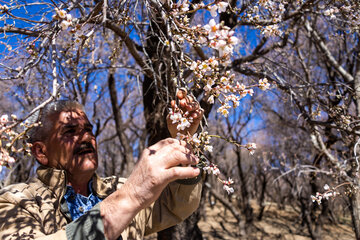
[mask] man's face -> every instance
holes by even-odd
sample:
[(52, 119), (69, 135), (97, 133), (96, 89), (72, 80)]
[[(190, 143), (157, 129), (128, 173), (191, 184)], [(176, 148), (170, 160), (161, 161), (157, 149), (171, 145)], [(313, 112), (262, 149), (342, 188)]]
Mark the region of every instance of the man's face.
[(48, 166), (66, 170), (69, 175), (74, 176), (80, 176), (86, 174), (93, 174), (97, 168), (98, 163), (96, 139), (92, 132), (92, 127), (85, 113), (80, 110), (73, 109), (75, 110), (66, 111), (50, 116), (49, 121), (53, 121), (53, 127), (49, 133), (48, 138), (45, 142), (46, 150), (46, 156), (48, 160)]

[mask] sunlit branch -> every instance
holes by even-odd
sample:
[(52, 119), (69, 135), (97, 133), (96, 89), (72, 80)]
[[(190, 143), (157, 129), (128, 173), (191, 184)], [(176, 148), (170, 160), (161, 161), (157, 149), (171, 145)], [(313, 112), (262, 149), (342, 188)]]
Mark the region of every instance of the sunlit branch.
[(305, 26), (308, 32), (312, 35), (315, 40), (314, 42), (318, 45), (325, 55), (328, 60), (335, 69), (349, 82), (351, 82), (354, 80), (353, 76), (344, 69), (336, 60), (333, 56), (328, 48), (315, 29), (313, 29), (310, 25), (309, 21), (305, 21)]
[(19, 28), (11, 26), (7, 26), (5, 27), (0, 27), (0, 32), (4, 33), (8, 32), (12, 33), (16, 33), (25, 35), (32, 36), (36, 37), (42, 34), (42, 32), (38, 31), (34, 31), (26, 29)]
[(121, 37), (126, 45), (129, 51), (134, 58), (137, 63), (143, 70), (145, 74), (151, 78), (153, 77), (153, 73), (150, 69), (150, 66), (144, 62), (143, 58), (142, 58), (138, 52), (134, 43), (125, 31), (124, 31), (116, 24), (111, 21), (107, 20), (105, 24), (107, 28), (108, 28), (114, 31), (117, 35)]

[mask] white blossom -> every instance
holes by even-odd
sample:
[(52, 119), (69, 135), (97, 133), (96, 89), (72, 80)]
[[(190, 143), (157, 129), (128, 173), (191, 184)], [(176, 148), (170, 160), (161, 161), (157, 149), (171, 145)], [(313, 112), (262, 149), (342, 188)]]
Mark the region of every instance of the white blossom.
[(189, 5), (187, 1), (184, 1), (181, 6), (181, 9), (180, 10), (184, 12), (189, 11)]
[(220, 2), (216, 5), (218, 6), (218, 11), (219, 13), (224, 12), (226, 12), (226, 10), (229, 4), (228, 2)]
[(179, 132), (177, 132), (176, 139), (178, 140), (182, 140), (186, 139), (186, 135), (183, 134)]
[(5, 114), (1, 116), (0, 119), (0, 124), (6, 124), (9, 120), (8, 115)]
[(67, 16), (67, 14), (65, 10), (61, 10), (57, 8), (55, 8), (55, 9), (57, 16), (61, 18), (61, 19), (65, 19)]
[(207, 83), (204, 87), (204, 91), (207, 92), (211, 91), (212, 90), (212, 86), (208, 84)]
[(213, 150), (213, 146), (209, 145), (205, 145), (204, 147), (204, 151), (212, 152)]
[(233, 188), (228, 186), (229, 185), (223, 185), (223, 189), (226, 191), (227, 191), (228, 194), (230, 194), (234, 192), (234, 189)]
[(212, 95), (207, 99), (208, 103), (213, 104), (214, 104), (214, 95)]
[(250, 154), (253, 155), (257, 147), (256, 143), (247, 143), (245, 146), (249, 151)]
[(194, 61), (191, 63), (190, 70), (195, 70), (197, 67), (197, 63), (198, 62)]
[(203, 168), (204, 171), (207, 171), (208, 174), (212, 173), (212, 174), (216, 176), (219, 175), (220, 175), (220, 171), (217, 167), (216, 165), (212, 164), (209, 165)]
[(191, 137), (190, 141), (196, 146), (200, 146), (201, 142), (198, 138), (197, 133), (196, 133)]
[(191, 126), (192, 118), (188, 118), (182, 117), (181, 118), (178, 125), (177, 126), (177, 130), (185, 130), (185, 129), (190, 127)]
[(174, 124), (180, 122), (180, 121), (182, 117), (181, 113), (179, 112), (175, 112), (177, 113), (170, 113), (170, 117), (168, 117), (172, 120), (172, 124)]
[(270, 83), (268, 83), (268, 79), (266, 78), (262, 78), (264, 79), (260, 79), (259, 82), (259, 87), (260, 89), (265, 91), (266, 90), (270, 88)]
[(210, 7), (209, 10), (212, 17), (217, 17), (217, 12), (218, 6), (216, 5), (214, 5)]
[(229, 113), (230, 112), (226, 109), (228, 109), (231, 107), (227, 104), (223, 105), (216, 111), (220, 113), (225, 117), (227, 117)]
[(211, 19), (208, 24), (204, 26), (204, 28), (208, 33), (208, 38), (211, 39), (215, 38), (216, 34), (217, 34), (219, 29), (220, 29), (220, 25), (216, 23), (214, 19)]
[(281, 32), (278, 26), (278, 25), (269, 25), (265, 27), (264, 27), (262, 31), (260, 32), (264, 35), (268, 37), (274, 36), (278, 36), (282, 33)]
[[(7, 11), (9, 10), (9, 7), (8, 6), (4, 4), (5, 5), (0, 5), (0, 10)], [(1, 171), (1, 170), (0, 169), (0, 171)]]
[(70, 27), (72, 23), (66, 20), (63, 20), (60, 25), (61, 25), (62, 30), (64, 30), (68, 29), (69, 25)]

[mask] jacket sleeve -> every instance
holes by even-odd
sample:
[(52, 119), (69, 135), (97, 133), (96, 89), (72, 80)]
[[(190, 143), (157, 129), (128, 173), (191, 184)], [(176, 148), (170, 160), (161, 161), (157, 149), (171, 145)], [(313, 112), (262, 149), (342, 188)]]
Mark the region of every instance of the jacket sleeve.
[(159, 198), (151, 207), (147, 209), (147, 221), (145, 229), (145, 235), (160, 231), (175, 225), (180, 222), (184, 220), (192, 214), (198, 207), (200, 202), (202, 186), (202, 179), (198, 183), (192, 184), (185, 184), (177, 182), (170, 183), (165, 189), (162, 193)]
[(90, 240), (105, 239), (104, 228), (102, 218), (100, 212), (100, 206), (101, 205), (97, 204), (89, 211), (74, 221), (70, 223), (66, 226), (66, 234), (68, 239), (76, 240), (80, 240), (85, 239)]

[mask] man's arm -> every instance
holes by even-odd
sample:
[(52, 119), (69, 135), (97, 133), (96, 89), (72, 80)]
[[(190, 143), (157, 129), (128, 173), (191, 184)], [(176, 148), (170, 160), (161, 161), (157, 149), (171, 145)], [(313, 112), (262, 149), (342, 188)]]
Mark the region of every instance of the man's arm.
[(173, 139), (165, 139), (146, 149), (143, 153), (133, 172), (123, 186), (100, 203), (100, 209), (105, 231), (105, 234), (108, 239), (115, 239), (119, 237), (122, 232), (129, 224), (139, 211), (151, 205), (158, 198), (165, 187), (170, 183), (178, 179), (193, 178), (200, 174), (200, 169), (189, 166), (184, 168), (179, 165), (194, 165), (198, 163), (198, 160), (191, 151), (189, 146), (185, 142)]
[[(105, 234), (108, 239), (116, 239), (129, 224), (138, 212), (148, 207), (153, 203), (151, 215), (151, 220), (146, 227), (146, 234), (160, 230), (173, 225), (183, 220), (191, 214), (198, 206), (200, 198), (201, 188), (201, 184), (187, 186), (172, 182), (178, 179), (196, 178), (200, 173), (200, 169), (190, 166), (198, 164), (198, 159), (192, 152), (191, 147), (186, 142), (173, 139), (165, 139), (146, 149), (143, 153), (138, 163), (126, 183), (118, 190), (100, 203), (100, 208), (105, 230)], [(193, 135), (197, 130), (203, 115), (203, 111), (198, 104), (191, 96), (187, 96), (186, 90), (179, 90), (177, 94), (179, 101), (180, 109), (184, 112), (188, 112), (193, 119), (191, 126), (181, 133)], [(169, 131), (172, 137), (176, 137), (178, 131), (177, 124), (173, 124), (168, 115), (167, 122)], [(170, 182), (171, 184), (163, 191)], [(171, 105), (175, 105), (174, 100)]]

